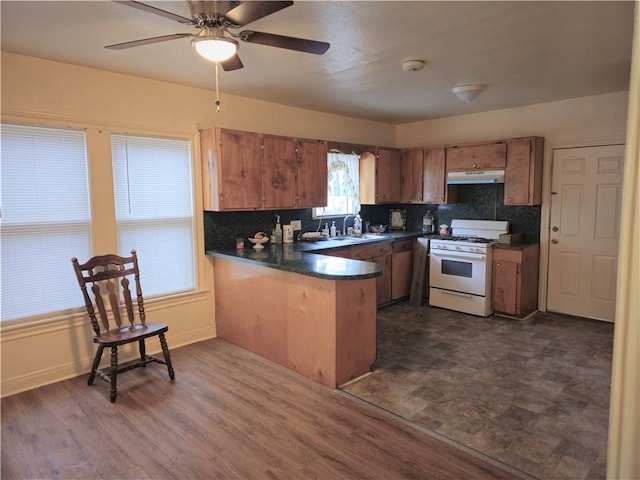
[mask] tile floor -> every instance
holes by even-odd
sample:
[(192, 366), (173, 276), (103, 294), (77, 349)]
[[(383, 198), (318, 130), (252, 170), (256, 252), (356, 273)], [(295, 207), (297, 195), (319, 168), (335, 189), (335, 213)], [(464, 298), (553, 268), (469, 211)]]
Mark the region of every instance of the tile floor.
[(542, 312), (527, 320), (514, 320), (496, 316), (484, 318), (427, 306), (413, 308), (405, 301), (378, 311), (378, 357), (372, 373), (344, 387), (347, 393), (394, 413), (420, 426), (540, 479), (606, 479), (606, 454), (613, 330), (613, 324)]

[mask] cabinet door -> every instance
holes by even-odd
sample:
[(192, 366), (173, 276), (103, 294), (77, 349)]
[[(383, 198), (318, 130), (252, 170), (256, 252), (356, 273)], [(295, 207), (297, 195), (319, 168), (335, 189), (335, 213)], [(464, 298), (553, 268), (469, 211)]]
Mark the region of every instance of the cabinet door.
[(220, 150), (218, 187), (219, 191), (219, 200), (221, 209), (254, 209), (262, 207), (262, 155), (260, 135), (256, 133), (226, 130), (221, 130), (219, 150)]
[(507, 160), (505, 172), (505, 186), (504, 201), (505, 205), (539, 205), (541, 202), (543, 139), (539, 137), (514, 139), (507, 142)]
[(217, 211), (220, 210), (219, 195), (218, 172), (218, 140), (219, 130), (215, 128), (200, 130), (201, 161), (203, 194), (203, 210)]
[(518, 286), (519, 264), (513, 261), (497, 260), (493, 260), (493, 286), (492, 290), (493, 298), (493, 308), (496, 312), (500, 312), (513, 315), (519, 314), (518, 303)]
[(445, 147), (440, 148), (432, 148), (424, 150), (423, 165), (423, 198), (425, 203), (434, 204), (442, 204), (447, 202), (447, 198), (445, 158)]
[(383, 267), (383, 274), (376, 278), (376, 301), (377, 305), (381, 305), (391, 301), (391, 290), (392, 274), (391, 270), (392, 256), (391, 254), (381, 255), (382, 256), (373, 257), (371, 261), (377, 263)]
[(264, 135), (263, 138), (264, 206), (266, 208), (292, 208), (295, 206), (296, 194), (296, 174), (297, 168), (296, 145), (295, 140), (290, 138)]
[(499, 143), (450, 147), (446, 149), (447, 165), (447, 170), (452, 171), (465, 171), (489, 169), (504, 169), (506, 164), (506, 145), (503, 141)]
[(412, 278), (413, 254), (414, 253), (410, 250), (392, 254), (392, 301), (410, 295)]
[(383, 148), (378, 149), (376, 172), (376, 203), (395, 203), (400, 201), (401, 193), (401, 155), (399, 150)]
[(297, 169), (297, 196), (296, 207), (319, 207), (326, 206), (327, 202), (327, 145), (325, 141), (302, 140), (298, 140), (297, 145), (298, 168)]
[(403, 153), (401, 164), (401, 202), (406, 203), (421, 203), (423, 200), (423, 150), (408, 150)]

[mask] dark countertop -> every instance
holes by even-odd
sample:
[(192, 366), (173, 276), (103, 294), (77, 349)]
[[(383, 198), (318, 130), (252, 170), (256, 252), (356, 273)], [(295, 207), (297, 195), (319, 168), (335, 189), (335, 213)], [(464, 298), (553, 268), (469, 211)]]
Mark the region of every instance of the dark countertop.
[(356, 245), (386, 241), (392, 241), (423, 236), (428, 236), (421, 232), (391, 232), (383, 234), (365, 234), (363, 238), (343, 237), (339, 239), (320, 240), (313, 242), (300, 241), (292, 244), (268, 245), (260, 250), (249, 248), (242, 250), (209, 250), (205, 252), (209, 256), (230, 259), (315, 277), (333, 280), (350, 280), (372, 278), (382, 275), (383, 268), (376, 263), (330, 256), (321, 254), (324, 252)]
[(494, 250), (495, 249), (506, 249), (521, 250), (531, 245), (538, 245), (538, 243), (523, 243), (511, 244), (497, 243), (493, 245)]

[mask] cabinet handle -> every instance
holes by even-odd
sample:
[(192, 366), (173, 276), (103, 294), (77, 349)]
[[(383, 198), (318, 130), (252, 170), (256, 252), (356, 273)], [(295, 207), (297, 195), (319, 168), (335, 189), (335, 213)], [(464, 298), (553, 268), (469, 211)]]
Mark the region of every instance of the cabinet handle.
[(477, 164), (473, 164), (472, 167), (474, 168), (478, 168), (478, 165)]
[(510, 203), (512, 201), (512, 197), (508, 197), (507, 201), (508, 200)]
[(496, 264), (498, 268), (499, 267), (501, 266), (501, 263), (498, 263)]
[(552, 239), (551, 242), (553, 244), (557, 244), (558, 242), (558, 240), (556, 239)]

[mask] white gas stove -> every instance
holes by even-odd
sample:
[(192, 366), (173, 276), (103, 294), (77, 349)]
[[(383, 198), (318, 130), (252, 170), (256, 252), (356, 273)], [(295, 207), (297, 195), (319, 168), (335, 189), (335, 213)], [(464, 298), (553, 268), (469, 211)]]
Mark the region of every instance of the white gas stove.
[(499, 235), (508, 232), (509, 226), (508, 221), (472, 220), (455, 220), (451, 221), (452, 236), (430, 239), (430, 280), (429, 303), (431, 305), (481, 316), (488, 316), (493, 313), (491, 292), (492, 256), (492, 244), (497, 242)]

